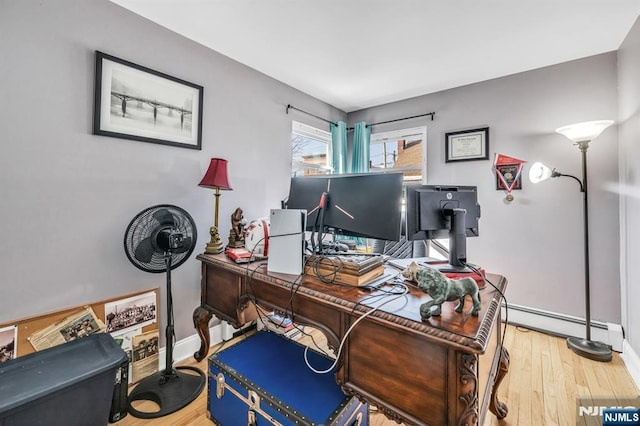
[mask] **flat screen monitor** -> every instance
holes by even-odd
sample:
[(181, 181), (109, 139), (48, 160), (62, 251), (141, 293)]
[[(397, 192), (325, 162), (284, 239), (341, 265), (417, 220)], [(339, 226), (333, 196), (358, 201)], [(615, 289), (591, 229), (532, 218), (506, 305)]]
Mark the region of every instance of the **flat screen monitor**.
[(449, 265), (440, 268), (441, 270), (466, 271), (465, 265), (467, 261), (466, 250), (466, 238), (478, 236), (479, 230), (480, 206), (477, 201), (477, 187), (470, 186), (408, 185), (406, 189), (406, 224), (407, 239), (412, 240), (449, 238)]
[(352, 236), (396, 241), (400, 239), (403, 173), (377, 173), (373, 174), (341, 174), (292, 177), (289, 195), (286, 204), (286, 208), (303, 209), (307, 210), (307, 230), (322, 233), (328, 230), (341, 234)]

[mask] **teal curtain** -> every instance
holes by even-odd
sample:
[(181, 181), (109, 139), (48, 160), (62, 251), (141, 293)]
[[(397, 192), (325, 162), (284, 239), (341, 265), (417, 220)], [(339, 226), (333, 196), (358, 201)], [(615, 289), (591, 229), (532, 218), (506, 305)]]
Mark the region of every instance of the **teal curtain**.
[(332, 142), (331, 146), (332, 164), (332, 173), (336, 174), (345, 173), (347, 172), (347, 133), (346, 122), (340, 121), (337, 123), (331, 123), (331, 128)]
[[(349, 172), (354, 173), (362, 173), (369, 172), (370, 168), (370, 137), (371, 131), (366, 122), (360, 122), (355, 124), (353, 133), (351, 162)], [(346, 236), (338, 239), (347, 239), (354, 240), (357, 246), (366, 246), (367, 242), (366, 238), (359, 237)]]
[(366, 122), (355, 123), (353, 137), (353, 148), (351, 166), (350, 172), (355, 173), (360, 173), (369, 172), (370, 168), (370, 141), (371, 129), (368, 127)]

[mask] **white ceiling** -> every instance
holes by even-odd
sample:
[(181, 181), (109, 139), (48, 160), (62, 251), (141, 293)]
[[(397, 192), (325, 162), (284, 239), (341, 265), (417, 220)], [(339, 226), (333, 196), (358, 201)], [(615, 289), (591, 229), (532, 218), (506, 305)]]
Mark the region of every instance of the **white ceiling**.
[(111, 0), (116, 3), (157, 23), (310, 95), (348, 112), (597, 54), (617, 50), (640, 13), (640, 0)]

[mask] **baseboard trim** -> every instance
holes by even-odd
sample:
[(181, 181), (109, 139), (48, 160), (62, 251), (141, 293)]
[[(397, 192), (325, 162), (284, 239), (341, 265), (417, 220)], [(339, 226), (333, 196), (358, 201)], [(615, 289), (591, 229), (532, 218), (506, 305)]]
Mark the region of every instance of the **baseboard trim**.
[[(504, 304), (502, 310), (502, 316), (503, 320), (507, 319), (509, 324), (526, 327), (535, 330), (563, 337), (575, 336), (580, 337), (585, 336), (586, 320), (582, 318), (534, 308), (519, 305), (509, 304), (508, 318), (506, 316)], [(623, 333), (622, 328), (619, 324), (591, 321), (591, 340), (603, 342), (611, 346), (614, 351), (618, 352), (622, 352)]]
[(626, 338), (623, 342), (623, 350), (621, 356), (626, 368), (635, 384), (638, 389), (640, 389), (640, 358), (634, 350), (629, 344)]
[[(251, 323), (239, 329), (237, 329), (227, 323), (222, 321), (209, 329), (210, 341), (210, 345), (212, 346), (221, 342), (229, 340), (256, 327), (255, 323)], [(193, 356), (200, 348), (201, 341), (199, 335), (195, 334), (177, 342), (174, 346), (173, 353), (174, 364), (185, 360)], [(166, 361), (166, 347), (162, 347), (159, 352), (159, 366), (160, 370), (165, 369)]]
[[(178, 341), (174, 344), (173, 357), (174, 363), (178, 363), (192, 357), (200, 348), (201, 341), (198, 334), (194, 334)], [(223, 328), (224, 326), (222, 322), (209, 329), (210, 337), (210, 344), (213, 345), (222, 341)], [(160, 370), (165, 369), (166, 361), (166, 346), (160, 349), (159, 354), (159, 366)]]

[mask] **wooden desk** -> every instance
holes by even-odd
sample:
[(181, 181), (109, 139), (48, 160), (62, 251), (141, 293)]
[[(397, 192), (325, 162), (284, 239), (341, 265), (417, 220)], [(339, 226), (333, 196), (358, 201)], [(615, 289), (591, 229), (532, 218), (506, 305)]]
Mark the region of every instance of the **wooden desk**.
[[(470, 316), (471, 304), (468, 300), (462, 314), (454, 313), (456, 302), (444, 302), (441, 316), (422, 322), (418, 306), (431, 298), (416, 288), (411, 288), (410, 293), (372, 313), (356, 325), (344, 345), (335, 379), (347, 394), (354, 394), (383, 411), (391, 419), (413, 425), (466, 425), (483, 424), (487, 408), (499, 418), (506, 417), (507, 405), (497, 400), (497, 388), (508, 370), (509, 358), (507, 350), (500, 345), (500, 294), (488, 285), (481, 293), (482, 307), (478, 317)], [(282, 274), (266, 274), (266, 264), (235, 265), (223, 255), (203, 255), (197, 257), (202, 263), (202, 304), (193, 312), (194, 324), (201, 338), (201, 349), (193, 355), (199, 361), (206, 357), (210, 343), (208, 324), (213, 314), (237, 327), (257, 318), (254, 302), (266, 308), (292, 313), (296, 322), (317, 327), (327, 336), (330, 346), (337, 348), (341, 339), (351, 324), (371, 309), (368, 299), (371, 294), (355, 288), (324, 284), (312, 277), (299, 277)], [(507, 283), (503, 276), (488, 274), (488, 278), (504, 293)]]

